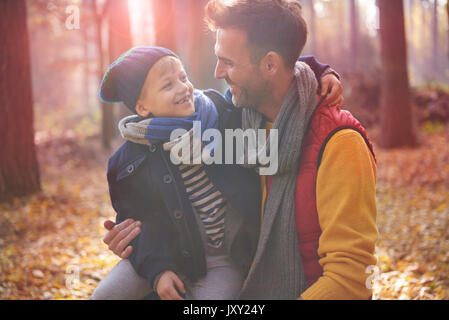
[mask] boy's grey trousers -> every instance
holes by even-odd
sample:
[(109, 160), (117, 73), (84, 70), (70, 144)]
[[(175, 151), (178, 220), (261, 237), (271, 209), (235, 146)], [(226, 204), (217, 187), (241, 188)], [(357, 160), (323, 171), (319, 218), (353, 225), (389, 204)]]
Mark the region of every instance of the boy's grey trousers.
[[(225, 255), (206, 255), (207, 269), (207, 274), (193, 283), (183, 278), (186, 291), (186, 300), (231, 300), (236, 299), (244, 280), (242, 273), (233, 265), (229, 257)], [(137, 274), (128, 259), (123, 259), (117, 263), (106, 277), (102, 280), (94, 291), (90, 299), (95, 300), (139, 300), (151, 293), (152, 288), (148, 281)]]

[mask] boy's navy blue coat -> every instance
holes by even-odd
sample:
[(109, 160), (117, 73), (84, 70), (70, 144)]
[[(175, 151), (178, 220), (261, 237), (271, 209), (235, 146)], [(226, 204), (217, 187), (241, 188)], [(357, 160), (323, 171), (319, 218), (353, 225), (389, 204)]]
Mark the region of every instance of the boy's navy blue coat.
[[(161, 144), (150, 146), (137, 144), (127, 141), (119, 148), (109, 160), (107, 177), (112, 204), (117, 214), (117, 224), (131, 217), (142, 222), (141, 233), (132, 243), (133, 251), (129, 259), (137, 272), (152, 284), (154, 277), (162, 271), (169, 270), (182, 273), (193, 280), (206, 273), (204, 247), (191, 204), (187, 196), (178, 168), (171, 163), (169, 152), (163, 150)], [(231, 248), (231, 256), (244, 270), (248, 268), (255, 250), (259, 230), (260, 208), (260, 179), (254, 170), (244, 168), (238, 165), (210, 165), (205, 166), (209, 179), (222, 193), (232, 205), (244, 218), (244, 222), (238, 233)], [(219, 130), (241, 128), (241, 110), (227, 103), (221, 94), (212, 90), (204, 91), (214, 101), (219, 113)]]

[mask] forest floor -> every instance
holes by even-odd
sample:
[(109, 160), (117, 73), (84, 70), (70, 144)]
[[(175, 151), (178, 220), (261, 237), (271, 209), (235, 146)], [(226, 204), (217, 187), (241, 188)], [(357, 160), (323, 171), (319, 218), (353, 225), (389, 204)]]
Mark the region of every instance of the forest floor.
[[(41, 171), (42, 193), (23, 199), (15, 199), (12, 203), (0, 205), (0, 299), (88, 299), (99, 280), (103, 278), (118, 260), (102, 241), (105, 231), (102, 223), (107, 219), (114, 220), (114, 212), (110, 204), (105, 173), (107, 160), (110, 153), (101, 150), (97, 139), (82, 139), (72, 131), (56, 136), (39, 131), (36, 137)], [(375, 145), (378, 163), (378, 181), (377, 190), (379, 239), (376, 249), (379, 265), (369, 270), (373, 284), (374, 299), (449, 299), (449, 128), (440, 127), (420, 132), (421, 146), (415, 149), (384, 150)], [(370, 130), (370, 134), (376, 142), (377, 130)]]

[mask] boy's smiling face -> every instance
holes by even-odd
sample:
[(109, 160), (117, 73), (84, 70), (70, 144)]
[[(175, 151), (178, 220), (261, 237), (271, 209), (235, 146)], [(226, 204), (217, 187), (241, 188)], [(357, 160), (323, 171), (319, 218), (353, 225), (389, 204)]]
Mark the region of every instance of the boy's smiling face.
[(155, 63), (149, 72), (146, 79), (136, 106), (136, 111), (141, 117), (147, 117), (151, 112), (154, 117), (187, 117), (195, 112), (194, 106), (193, 85), (189, 80), (182, 64), (178, 59), (172, 56), (165, 56)]

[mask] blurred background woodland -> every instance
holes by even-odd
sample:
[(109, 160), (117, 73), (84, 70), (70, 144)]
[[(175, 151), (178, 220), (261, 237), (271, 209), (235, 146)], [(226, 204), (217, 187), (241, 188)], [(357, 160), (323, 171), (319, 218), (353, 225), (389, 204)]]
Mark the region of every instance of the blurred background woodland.
[[(170, 48), (180, 56), (195, 87), (225, 90), (225, 82), (214, 79), (214, 34), (208, 31), (203, 21), (204, 0), (1, 0), (0, 5), (0, 294), (0, 299), (86, 299), (101, 279), (118, 260), (101, 241), (104, 235), (103, 220), (114, 218), (106, 183), (106, 166), (108, 157), (123, 142), (116, 129), (118, 120), (128, 113), (123, 106), (104, 104), (99, 100), (98, 91), (102, 76), (108, 65), (134, 45), (158, 45)], [(449, 299), (449, 0), (300, 0), (309, 29), (309, 40), (302, 55), (313, 55), (321, 62), (327, 63), (341, 75), (346, 106), (363, 124), (374, 141), (378, 162), (378, 222), (380, 237), (376, 250), (379, 264), (372, 271), (374, 299)]]

